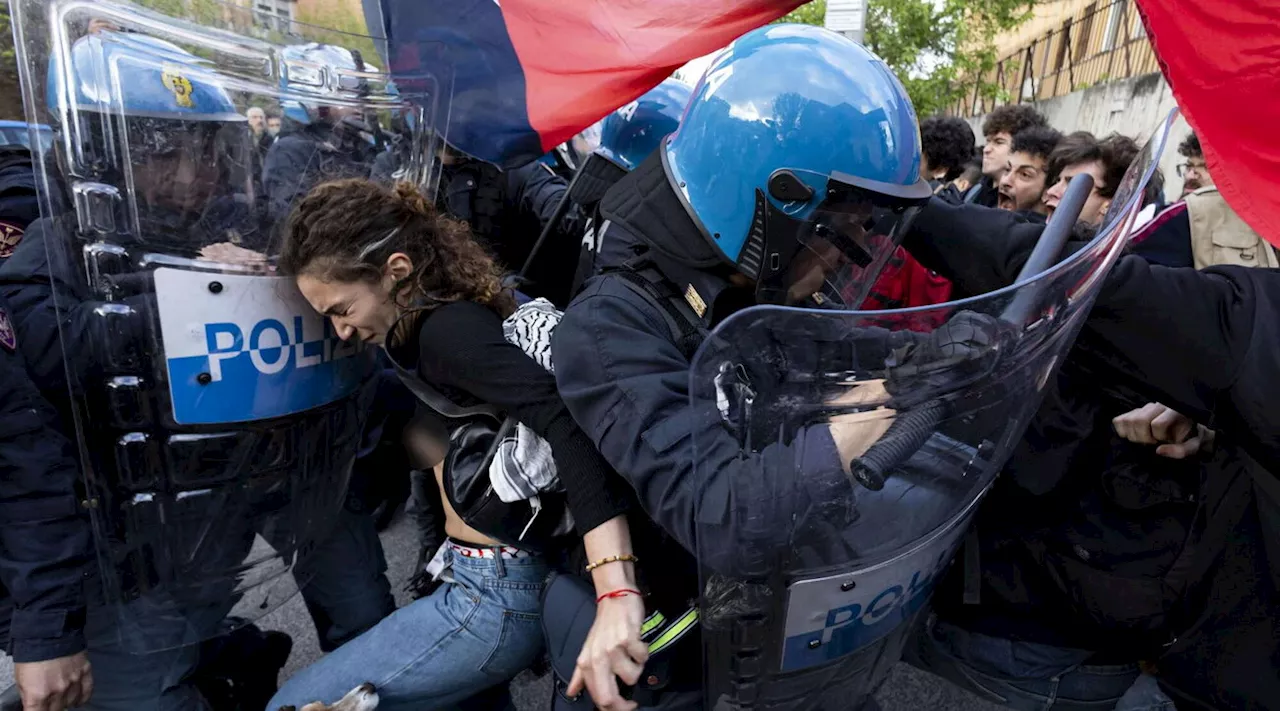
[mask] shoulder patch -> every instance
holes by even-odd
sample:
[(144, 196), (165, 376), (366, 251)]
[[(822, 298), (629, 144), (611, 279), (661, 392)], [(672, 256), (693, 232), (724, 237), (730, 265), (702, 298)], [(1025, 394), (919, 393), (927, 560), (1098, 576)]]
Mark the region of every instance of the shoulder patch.
[(16, 337), (16, 333), (14, 329), (7, 313), (3, 308), (0, 308), (0, 346), (9, 352), (14, 352), (17, 346)]
[(16, 248), (22, 240), (25, 233), (24, 229), (10, 222), (0, 220), (0, 259), (6, 259), (11, 256)]

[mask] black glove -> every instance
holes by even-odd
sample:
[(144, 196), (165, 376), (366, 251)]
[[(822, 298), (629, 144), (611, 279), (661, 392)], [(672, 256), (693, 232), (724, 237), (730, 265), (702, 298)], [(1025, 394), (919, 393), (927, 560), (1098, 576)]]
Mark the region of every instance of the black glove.
[(967, 385), (988, 375), (997, 363), (1003, 331), (1010, 327), (997, 317), (961, 310), (930, 334), (910, 334), (909, 339), (895, 347), (886, 359), (886, 389), (894, 398), (892, 406), (900, 410), (909, 409), (921, 403), (953, 394)]

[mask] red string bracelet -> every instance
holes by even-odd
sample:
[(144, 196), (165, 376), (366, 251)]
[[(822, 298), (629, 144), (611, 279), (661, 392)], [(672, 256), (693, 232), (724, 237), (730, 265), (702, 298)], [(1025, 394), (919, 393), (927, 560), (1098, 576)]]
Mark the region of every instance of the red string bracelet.
[(622, 589), (602, 594), (596, 600), (597, 604), (598, 604), (607, 598), (612, 599), (620, 598), (630, 594), (641, 596), (641, 594), (638, 590), (630, 589)]

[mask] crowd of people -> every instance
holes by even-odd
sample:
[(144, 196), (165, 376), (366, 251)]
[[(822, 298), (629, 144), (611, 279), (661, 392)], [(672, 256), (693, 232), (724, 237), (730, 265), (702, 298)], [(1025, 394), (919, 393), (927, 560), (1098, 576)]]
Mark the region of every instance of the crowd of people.
[[(425, 127), (320, 97), (293, 96), (264, 110), (204, 72), (174, 80), (169, 64), (139, 73), (105, 122), (117, 121), (128, 165), (112, 164), (111, 130), (44, 157), (49, 180), (0, 200), (0, 580), (8, 592), (7, 646), (25, 709), (297, 709), (315, 702), (344, 711), (511, 707), (505, 687), (523, 669), (545, 667), (555, 682), (552, 708), (872, 708), (886, 669), (900, 658), (996, 703), (1019, 709), (1280, 708), (1279, 496), (1275, 494), (1269, 391), (1275, 351), (1258, 342), (1254, 327), (1273, 315), (1267, 287), (1278, 257), (1217, 192), (1193, 133), (1181, 152), (1179, 200), (1168, 202), (1160, 175), (1128, 195), (1142, 145), (1135, 137), (1060, 132), (1030, 105), (1000, 106), (984, 119), (980, 151), (969, 123), (955, 118), (915, 119), (902, 86), (870, 51), (813, 26), (749, 32), (707, 68), (717, 78), (690, 88), (672, 79), (616, 112), (542, 161), (507, 171), (440, 144), (432, 157), (413, 153)], [(182, 381), (175, 353), (183, 330), (165, 330), (171, 317), (157, 264), (199, 279), (288, 281), (334, 340), (364, 347), (347, 354), (351, 388), (336, 378), (304, 405), (196, 421), (178, 407), (181, 387), (208, 388), (225, 340), (210, 335), (199, 374)], [(255, 536), (298, 559), (293, 570), (327, 656), (276, 687), (289, 638), (229, 617)], [(1039, 239), (1067, 219), (1069, 241), (1052, 261), (1089, 260), (1116, 223), (1134, 232), (1106, 280), (1079, 279), (1080, 316), (1064, 298), (1022, 321), (969, 300), (1001, 293), (1022, 275)], [(140, 43), (102, 40), (126, 28), (96, 26), (56, 66), (76, 89), (50, 95), (50, 108), (99, 111), (94, 65), (129, 64)], [(933, 581), (914, 569), (864, 606), (830, 594), (803, 607), (803, 586), (839, 576), (841, 595), (877, 580), (860, 576), (935, 536), (945, 522), (957, 524)], [(378, 521), (408, 498), (419, 531), (413, 602), (396, 610), (378, 537)], [(978, 372), (1005, 349), (1050, 333), (1028, 358), (1044, 358), (1036, 375)], [(93, 200), (105, 184), (134, 210), (109, 228)], [(702, 389), (696, 376), (709, 349), (762, 355), (724, 363)], [(927, 474), (916, 451), (963, 452), (955, 473)], [(360, 70), (358, 54), (320, 44), (290, 50)], [(1060, 206), (1078, 174), (1093, 180), (1078, 215)], [(884, 444), (912, 440), (914, 447), (877, 471), (869, 470)], [(439, 191), (399, 179), (438, 161)], [(295, 347), (306, 355), (298, 313), (298, 343), (254, 346), (254, 363)], [(852, 629), (891, 621), (856, 641), (828, 642), (866, 608)], [(910, 580), (912, 603), (892, 612), (880, 604)], [(733, 331), (755, 305), (767, 329)], [(985, 483), (956, 498), (949, 477)], [(315, 351), (314, 362), (337, 362), (339, 344)], [(793, 635), (793, 618), (828, 621)], [(165, 42), (166, 62), (193, 55)], [(47, 214), (31, 215), (30, 198), (37, 191)]]
[[(941, 198), (954, 204), (969, 203), (1010, 211), (1031, 222), (1044, 223), (1053, 213), (1073, 177), (1084, 172), (1093, 178), (1094, 188), (1079, 219), (1085, 225), (1097, 226), (1106, 214), (1121, 180), (1137, 156), (1141, 145), (1132, 137), (1114, 133), (1101, 139), (1084, 130), (1065, 134), (1048, 125), (1047, 119), (1029, 104), (999, 106), (984, 118), (982, 128), (984, 143), (979, 151), (970, 124), (959, 118), (931, 118), (920, 123), (924, 159), (920, 173), (932, 182)], [(1178, 199), (1167, 203), (1164, 177), (1158, 172), (1150, 185), (1142, 219), (1143, 227), (1131, 242), (1131, 250), (1162, 266), (1202, 268), (1219, 264), (1272, 267), (1276, 256), (1271, 246), (1240, 220), (1217, 192), (1196, 135), (1192, 133), (1176, 148), (1183, 161), (1177, 164), (1177, 176), (1182, 182)], [(1188, 205), (1204, 205), (1196, 211), (1206, 215), (1193, 233), (1187, 213)]]

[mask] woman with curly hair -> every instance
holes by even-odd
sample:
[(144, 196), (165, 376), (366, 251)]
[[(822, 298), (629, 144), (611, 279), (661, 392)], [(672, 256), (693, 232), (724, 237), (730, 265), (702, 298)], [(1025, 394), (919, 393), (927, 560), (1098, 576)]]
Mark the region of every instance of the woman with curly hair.
[[(547, 442), (577, 531), (582, 533), (591, 578), (599, 598), (595, 623), (580, 656), (580, 666), (593, 673), (573, 683), (588, 687), (597, 706), (627, 708), (629, 703), (618, 696), (616, 677), (634, 685), (649, 654), (639, 634), (645, 607), (637, 588), (631, 544), (625, 513), (634, 497), (571, 418), (558, 393), (553, 375), (503, 335), (503, 321), (517, 309), (513, 294), (503, 287), (500, 269), (463, 224), (440, 214), (412, 185), (387, 186), (358, 178), (319, 185), (298, 204), (290, 220), (278, 267), (294, 277), (307, 302), (331, 320), (339, 338), (383, 346), (408, 382), (416, 379), (461, 408), (490, 407), (530, 429)], [(381, 698), (380, 710), (446, 708), (491, 686), (504, 683), (535, 660), (544, 645), (539, 617), (540, 593), (550, 568), (544, 555), (523, 544), (527, 538), (478, 527), (458, 514), (445, 488), (441, 454), (444, 438), (436, 437), (435, 453), (415, 448), (423, 468), (434, 468), (440, 496), (429, 497), (443, 509), (447, 537), (429, 568), (440, 586), (289, 680), (268, 707), (335, 701), (357, 685), (372, 682)], [(465, 437), (453, 436), (447, 446), (455, 449)]]

